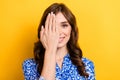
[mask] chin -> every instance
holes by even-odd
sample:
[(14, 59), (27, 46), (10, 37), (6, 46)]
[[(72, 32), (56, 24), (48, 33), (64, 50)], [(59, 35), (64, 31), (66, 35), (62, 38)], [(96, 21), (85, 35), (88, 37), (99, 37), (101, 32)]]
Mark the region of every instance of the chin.
[(68, 44), (59, 43), (57, 47), (57, 48), (61, 48), (66, 46)]
[(65, 38), (67, 39), (64, 39), (60, 41), (59, 42), (57, 48), (61, 48), (66, 47), (69, 40), (69, 38)]

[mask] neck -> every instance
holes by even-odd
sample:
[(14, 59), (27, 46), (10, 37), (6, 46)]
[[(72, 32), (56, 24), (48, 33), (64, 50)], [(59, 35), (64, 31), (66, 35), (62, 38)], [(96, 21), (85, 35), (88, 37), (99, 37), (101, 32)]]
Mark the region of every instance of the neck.
[(68, 53), (67, 46), (63, 46), (65, 47), (58, 48), (57, 51), (56, 55), (56, 59), (63, 59), (66, 54)]

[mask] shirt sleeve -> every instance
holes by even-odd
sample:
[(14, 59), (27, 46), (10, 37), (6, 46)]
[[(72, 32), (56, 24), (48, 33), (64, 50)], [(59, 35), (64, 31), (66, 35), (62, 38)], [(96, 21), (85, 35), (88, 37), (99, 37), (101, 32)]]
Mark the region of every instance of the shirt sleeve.
[(90, 76), (86, 79), (88, 80), (96, 80), (95, 77), (94, 64), (92, 61), (88, 60), (86, 60), (85, 64), (86, 68), (85, 66), (86, 70), (86, 71), (89, 75)]
[[(27, 80), (39, 80), (39, 75), (38, 74), (37, 70), (37, 66), (34, 60), (32, 59), (27, 59), (29, 60), (25, 60), (22, 65), (22, 67), (24, 75), (24, 79)], [(44, 80), (42, 79), (40, 79), (40, 80)]]

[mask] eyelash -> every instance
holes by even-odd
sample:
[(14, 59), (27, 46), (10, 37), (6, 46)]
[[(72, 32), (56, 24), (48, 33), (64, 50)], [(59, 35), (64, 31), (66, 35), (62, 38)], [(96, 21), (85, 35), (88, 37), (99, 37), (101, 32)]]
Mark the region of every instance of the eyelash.
[(68, 25), (67, 24), (63, 24), (62, 27), (68, 27)]

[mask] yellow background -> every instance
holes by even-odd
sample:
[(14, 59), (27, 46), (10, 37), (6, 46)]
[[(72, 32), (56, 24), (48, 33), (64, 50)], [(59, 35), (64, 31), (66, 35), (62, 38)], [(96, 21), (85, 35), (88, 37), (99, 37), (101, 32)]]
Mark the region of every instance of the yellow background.
[(84, 54), (84, 56), (90, 59), (94, 62), (95, 67), (96, 79), (99, 80), (120, 80), (119, 76), (120, 74), (120, 7), (119, 3), (120, 4), (119, 0), (1, 0), (0, 3), (0, 80), (22, 80), (24, 79), (22, 69), (22, 63), (25, 59), (33, 57), (33, 50), (34, 42), (37, 41), (37, 28), (42, 14), (46, 7), (48, 7), (51, 3), (56, 2), (64, 2), (72, 11), (75, 14), (79, 28), (79, 43)]

